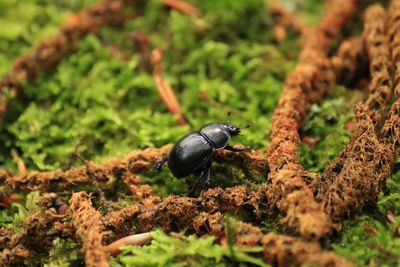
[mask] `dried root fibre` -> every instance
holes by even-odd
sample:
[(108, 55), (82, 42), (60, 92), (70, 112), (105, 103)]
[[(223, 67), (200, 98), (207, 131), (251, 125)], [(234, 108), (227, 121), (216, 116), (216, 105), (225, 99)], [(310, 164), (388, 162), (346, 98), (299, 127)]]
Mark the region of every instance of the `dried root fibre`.
[(380, 125), (384, 117), (386, 106), (390, 100), (392, 93), (392, 81), (390, 75), (390, 66), (388, 41), (384, 31), (386, 31), (385, 22), (386, 13), (383, 7), (378, 3), (367, 8), (364, 18), (364, 28), (363, 37), (368, 54), (370, 63), (370, 69), (371, 81), (369, 87), (369, 96), (365, 103), (367, 108), (371, 114), (371, 117), (375, 125)]
[(367, 57), (365, 49), (363, 40), (361, 36), (355, 36), (343, 41), (340, 45), (336, 53), (332, 58), (331, 61), (336, 78), (337, 82), (341, 82), (347, 84), (351, 82), (357, 78), (357, 77), (365, 72), (364, 68), (367, 64)]
[(376, 134), (374, 123), (370, 115), (365, 106), (360, 104), (355, 107), (356, 116), (358, 123), (358, 127), (352, 138), (335, 161), (326, 168), (321, 178), (315, 181), (316, 197), (324, 205), (327, 212), (334, 220), (339, 221), (343, 216), (358, 213), (366, 206), (375, 204), (380, 191), (382, 183), (390, 174), (395, 157), (395, 153), (391, 147), (380, 142)]
[(93, 208), (90, 200), (90, 196), (85, 192), (81, 192), (72, 194), (70, 201), (70, 212), (73, 224), (77, 235), (83, 242), (82, 252), (84, 253), (86, 266), (91, 267), (109, 267), (108, 256), (103, 247), (102, 242), (105, 226), (101, 214)]
[[(393, 165), (398, 154), (400, 135), (399, 121), (400, 105), (398, 99), (394, 102), (382, 127), (381, 134), (377, 134), (384, 117), (386, 106), (390, 99), (392, 86), (391, 78), (389, 74), (390, 62), (387, 52), (388, 44), (384, 35), (385, 31), (384, 10), (380, 5), (373, 5), (366, 10), (365, 17), (365, 28), (363, 36), (367, 47), (370, 60), (370, 69), (371, 75), (370, 94), (364, 105), (360, 104), (356, 106), (355, 110), (358, 126), (350, 141), (334, 162), (327, 167), (320, 179), (315, 180), (314, 185), (316, 197), (324, 206), (327, 212), (335, 221), (339, 221), (344, 216), (350, 216), (360, 212), (363, 208), (375, 204), (384, 181), (391, 173)], [(396, 27), (390, 22), (390, 32), (394, 32)], [(393, 47), (393, 38), (390, 38), (389, 46)], [(393, 20), (393, 13), (390, 14), (389, 21)], [(392, 48), (391, 53), (392, 59), (394, 50)], [(390, 12), (395, 12), (395, 8)]]
[(315, 201), (312, 190), (308, 183), (313, 175), (305, 172), (299, 161), (297, 150), (300, 140), (298, 129), (305, 115), (312, 103), (319, 100), (335, 82), (335, 76), (330, 62), (325, 51), (330, 42), (339, 32), (342, 26), (349, 20), (356, 10), (355, 1), (332, 1), (328, 8), (329, 11), (315, 27), (310, 27), (304, 35), (305, 40), (298, 64), (294, 70), (287, 76), (280, 100), (275, 110), (272, 118), (271, 141), (268, 153), (268, 162), (270, 170), (269, 178), (272, 183), (271, 190), (267, 193), (273, 204), (287, 216), (281, 221), (290, 228), (294, 229), (307, 239), (318, 239), (330, 233), (335, 227), (321, 205)]
[[(78, 184), (106, 183), (111, 181), (113, 178), (122, 179), (129, 176), (128, 174), (136, 174), (154, 167), (154, 164), (168, 154), (172, 146), (166, 145), (160, 148), (150, 148), (139, 151), (134, 151), (123, 158), (113, 159), (103, 164), (98, 164), (91, 162), (87, 162), (85, 166), (73, 168), (65, 171), (61, 170), (46, 172), (31, 172), (24, 175), (14, 175), (4, 170), (0, 170), (0, 181), (3, 181), (13, 190), (28, 192), (37, 190), (42, 191), (50, 191), (55, 188), (66, 189)], [(216, 154), (217, 161), (222, 162), (234, 163), (239, 162), (239, 166), (244, 168), (261, 172), (267, 170), (267, 163), (265, 160), (265, 153), (254, 150), (248, 153), (222, 152)]]

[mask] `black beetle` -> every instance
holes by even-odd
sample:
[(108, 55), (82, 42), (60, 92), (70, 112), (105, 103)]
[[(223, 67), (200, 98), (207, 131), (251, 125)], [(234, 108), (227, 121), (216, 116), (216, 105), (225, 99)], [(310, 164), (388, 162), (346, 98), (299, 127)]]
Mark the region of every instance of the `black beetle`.
[(214, 123), (203, 126), (200, 130), (189, 133), (180, 139), (174, 146), (167, 157), (156, 163), (156, 167), (159, 171), (163, 165), (167, 160), (169, 168), (174, 176), (178, 178), (183, 178), (194, 173), (199, 175), (197, 181), (190, 191), (188, 195), (193, 196), (196, 191), (201, 190), (208, 186), (210, 182), (210, 173), (212, 156), (216, 150), (224, 149), (236, 152), (241, 152), (248, 151), (248, 148), (239, 148), (228, 145), (230, 138), (240, 133), (240, 128), (233, 125), (229, 123)]

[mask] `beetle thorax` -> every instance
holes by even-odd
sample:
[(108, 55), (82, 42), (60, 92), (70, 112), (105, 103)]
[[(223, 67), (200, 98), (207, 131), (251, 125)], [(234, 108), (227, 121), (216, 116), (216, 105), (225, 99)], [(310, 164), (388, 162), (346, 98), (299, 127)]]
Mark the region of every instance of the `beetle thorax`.
[(225, 147), (228, 143), (231, 137), (229, 133), (219, 124), (209, 124), (202, 127), (199, 131), (199, 133), (203, 135), (208, 141), (210, 141), (212, 146), (216, 149), (221, 149)]

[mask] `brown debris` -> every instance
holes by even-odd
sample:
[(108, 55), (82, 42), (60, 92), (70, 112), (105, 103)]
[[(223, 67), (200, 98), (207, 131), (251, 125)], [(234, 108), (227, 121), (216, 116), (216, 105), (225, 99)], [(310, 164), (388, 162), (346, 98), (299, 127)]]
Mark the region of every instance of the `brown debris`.
[(181, 12), (189, 15), (195, 17), (200, 17), (201, 15), (201, 13), (199, 9), (192, 5), (185, 2), (181, 0), (162, 0), (162, 1), (165, 5), (177, 10)]
[(19, 266), (24, 265), (30, 256), (36, 251), (44, 250), (51, 246), (52, 236), (48, 236), (48, 231), (54, 223), (65, 217), (65, 215), (56, 204), (58, 199), (57, 195), (53, 193), (46, 193), (41, 198), (39, 206), (39, 210), (27, 216), (23, 222), (22, 231), (21, 233), (12, 233), (6, 230), (2, 229), (2, 238), (4, 243), (1, 244), (3, 248), (2, 252), (0, 254), (0, 266), (8, 266), (15, 265)]
[(145, 208), (152, 209), (157, 205), (161, 202), (160, 196), (159, 198), (156, 193), (150, 186), (146, 184), (142, 184), (139, 176), (134, 176), (130, 173), (128, 173), (124, 179), (124, 182), (127, 186), (130, 191), (133, 195), (134, 199), (137, 200), (144, 205)]
[[(154, 164), (167, 155), (172, 146), (166, 145), (160, 148), (149, 148), (139, 151), (133, 151), (125, 157), (113, 159), (103, 164), (99, 164), (87, 161), (85, 166), (71, 168), (65, 171), (60, 170), (45, 172), (31, 172), (24, 176), (11, 174), (5, 170), (0, 170), (0, 181), (2, 181), (12, 189), (26, 192), (38, 190), (39, 191), (50, 191), (56, 188), (65, 189), (78, 184), (107, 183), (111, 182), (113, 178), (122, 179), (129, 177), (128, 173), (132, 174), (136, 174), (144, 171), (153, 168)], [(263, 161), (264, 153), (252, 150), (250, 153), (218, 152), (216, 157), (220, 161), (233, 162), (239, 162), (246, 163), (238, 166), (251, 170), (262, 171), (266, 170), (266, 162)], [(143, 185), (140, 190), (146, 190), (148, 195), (152, 189)], [(149, 201), (157, 202), (157, 199), (153, 198)]]
[(180, 105), (173, 90), (168, 82), (164, 78), (161, 64), (163, 56), (163, 50), (157, 48), (152, 51), (151, 59), (151, 63), (153, 67), (153, 75), (156, 87), (164, 103), (172, 115), (177, 116), (177, 121), (179, 125), (184, 125), (187, 123), (184, 114), (182, 113)]
[[(127, 7), (131, 6), (136, 1), (130, 0), (102, 0), (86, 9), (71, 15), (56, 35), (42, 41), (28, 54), (18, 59), (15, 63), (12, 69), (0, 82), (0, 90), (6, 88), (17, 92), (20, 96), (22, 93), (22, 84), (26, 81), (32, 81), (40, 74), (49, 71), (55, 66), (67, 55), (76, 49), (77, 44), (80, 39), (89, 34), (97, 33), (104, 25), (121, 24), (127, 17), (122, 14)], [(6, 110), (6, 102), (1, 98), (2, 94), (0, 91), (0, 118), (4, 117)]]
[(12, 230), (5, 228), (0, 228), (0, 250), (4, 250), (7, 246), (7, 245), (11, 240), (12, 237), (14, 233)]
[(284, 6), (273, 0), (272, 3), (268, 7), (275, 22), (273, 30), (278, 41), (283, 42), (286, 38), (287, 34), (286, 30), (290, 29), (299, 34), (305, 33), (307, 28), (309, 27), (306, 23), (302, 21), (296, 16), (291, 12), (287, 10)]
[(90, 200), (90, 196), (85, 192), (80, 192), (72, 194), (70, 201), (70, 212), (73, 224), (76, 230), (76, 234), (83, 242), (82, 252), (84, 253), (86, 266), (91, 267), (104, 267), (109, 266), (108, 260), (108, 256), (103, 247), (102, 242), (105, 226), (101, 214), (93, 208)]
[[(267, 153), (263, 151), (257, 150), (251, 150), (244, 153), (239, 153), (226, 150), (220, 150), (215, 154), (215, 158), (216, 162), (233, 164), (240, 168), (245, 169), (250, 171), (253, 170), (259, 173), (266, 174), (269, 172), (268, 164), (267, 159)], [(243, 146), (237, 145), (237, 147), (245, 147)]]
[(368, 54), (370, 63), (370, 69), (371, 81), (369, 87), (369, 96), (365, 103), (366, 106), (371, 115), (374, 124), (379, 126), (384, 118), (386, 107), (391, 98), (392, 92), (392, 81), (390, 75), (389, 47), (387, 38), (385, 34), (385, 25), (386, 13), (383, 7), (378, 3), (367, 8), (364, 17), (364, 28), (363, 37)]
[(104, 218), (105, 225), (112, 228), (114, 231), (113, 233), (117, 236), (124, 235), (122, 234), (129, 233), (131, 230), (131, 226), (128, 221), (131, 221), (133, 216), (138, 215), (140, 211), (139, 207), (135, 205), (130, 206), (132, 207), (126, 207), (116, 211), (109, 212)]
[(90, 162), (87, 162), (85, 166), (73, 168), (65, 171), (59, 170), (47, 172), (29, 172), (26, 176), (14, 175), (4, 171), (0, 173), (0, 180), (5, 180), (5, 182), (12, 190), (27, 191), (33, 191), (37, 190), (42, 191), (48, 191), (55, 187), (60, 188), (68, 188), (77, 184), (91, 184), (93, 181), (106, 183), (111, 181), (113, 177), (119, 178), (126, 172), (137, 173), (141, 172), (152, 167), (157, 161), (166, 156), (172, 145), (167, 145), (158, 149), (150, 148), (140, 151), (133, 151), (125, 157), (120, 159), (113, 159), (104, 164), (98, 164)]
[(224, 237), (224, 216), (222, 213), (218, 212), (212, 214), (205, 212), (200, 212), (200, 214), (193, 219), (193, 227), (195, 231), (198, 235), (203, 235), (210, 234), (214, 236), (218, 239), (220, 239)]
[(18, 171), (20, 173), (18, 174), (23, 176), (27, 174), (26, 166), (24, 162), (20, 156), (19, 156), (17, 152), (13, 150), (11, 153), (11, 154), (17, 165)]
[(397, 155), (399, 153), (400, 143), (400, 74), (400, 43), (399, 39), (400, 33), (400, 3), (397, 1), (391, 1), (388, 10), (388, 31), (390, 52), (392, 61), (392, 64), (394, 68), (394, 84), (395, 100), (390, 109), (387, 116), (387, 119), (381, 131), (381, 138), (383, 143), (390, 145), (392, 149), (396, 150)]
[(388, 145), (382, 144), (377, 137), (374, 124), (369, 112), (364, 105), (360, 104), (355, 107), (356, 116), (358, 123), (358, 127), (352, 138), (332, 164), (327, 167), (320, 179), (315, 180), (316, 199), (323, 203), (327, 212), (335, 220), (340, 220), (342, 216), (358, 213), (366, 206), (376, 203), (382, 184), (390, 175), (395, 158), (395, 154), (392, 148)]
[[(387, 103), (390, 99), (392, 83), (389, 74), (389, 59), (386, 51), (388, 46), (384, 34), (385, 30), (384, 11), (380, 5), (373, 5), (365, 12), (365, 25), (364, 36), (371, 62), (370, 68), (372, 79), (370, 86), (370, 94), (365, 105), (360, 104), (355, 107), (355, 111), (358, 125), (350, 141), (336, 159), (325, 170), (322, 176), (314, 182), (316, 198), (324, 205), (326, 210), (334, 220), (338, 221), (344, 216), (349, 216), (359, 213), (363, 208), (376, 203), (380, 191), (385, 180), (390, 176), (394, 163), (399, 151), (400, 129), (399, 123), (400, 105), (399, 99), (394, 102), (383, 125), (380, 136), (377, 134), (383, 119)], [(389, 13), (389, 18), (394, 18), (393, 12), (400, 11), (392, 6)], [(389, 22), (389, 28), (391, 32), (395, 32), (395, 25)], [(394, 47), (393, 38), (390, 38), (389, 47)], [(395, 60), (395, 50), (391, 50), (392, 59)]]
[(352, 81), (362, 73), (364, 72), (364, 69), (367, 64), (367, 57), (362, 37), (360, 36), (355, 36), (341, 42), (341, 43), (336, 53), (331, 60), (336, 79), (338, 82), (341, 81), (344, 83), (348, 83)]
[(311, 266), (356, 266), (333, 253), (322, 251), (320, 245), (316, 242), (306, 242), (294, 237), (272, 234), (263, 235), (261, 242), (264, 249), (264, 260), (268, 263), (276, 264), (278, 266), (298, 266), (302, 265)]
[(393, 63), (394, 73), (393, 77), (394, 87), (396, 98), (399, 98), (400, 94), (400, 23), (400, 1), (391, 0), (387, 12), (388, 19), (387, 17), (387, 33), (389, 41), (389, 45), (391, 58)]
[[(215, 234), (217, 229), (219, 229), (218, 222), (221, 222), (221, 216), (214, 214), (229, 212), (237, 214), (243, 211), (255, 212), (255, 219), (260, 219), (265, 213), (261, 214), (260, 210), (265, 211), (267, 206), (264, 187), (255, 192), (247, 192), (243, 186), (234, 187), (225, 189), (217, 188), (213, 188), (204, 192), (197, 198), (191, 198), (183, 196), (178, 196), (172, 195), (165, 198), (153, 209), (142, 209), (140, 215), (136, 217), (136, 225), (141, 233), (151, 231), (153, 227), (157, 225), (162, 226), (165, 231), (175, 231), (182, 229), (194, 230), (199, 234), (210, 233), (205, 231), (209, 231)], [(217, 216), (213, 218), (207, 217), (209, 215)], [(261, 206), (263, 209), (258, 208)]]
[(319, 238), (331, 232), (335, 227), (321, 205), (314, 200), (313, 193), (309, 185), (314, 175), (305, 172), (299, 161), (297, 150), (300, 140), (298, 129), (305, 115), (312, 103), (317, 102), (335, 82), (335, 76), (330, 62), (325, 51), (331, 39), (337, 36), (342, 27), (356, 11), (356, 1), (339, 0), (331, 1), (327, 8), (326, 14), (316, 26), (307, 28), (304, 34), (304, 41), (298, 64), (292, 72), (287, 76), (280, 100), (275, 110), (272, 118), (271, 141), (268, 151), (268, 162), (270, 170), (268, 178), (273, 182), (267, 195), (273, 200), (270, 204), (274, 205), (287, 215), (282, 221), (290, 228), (294, 229), (306, 238)]

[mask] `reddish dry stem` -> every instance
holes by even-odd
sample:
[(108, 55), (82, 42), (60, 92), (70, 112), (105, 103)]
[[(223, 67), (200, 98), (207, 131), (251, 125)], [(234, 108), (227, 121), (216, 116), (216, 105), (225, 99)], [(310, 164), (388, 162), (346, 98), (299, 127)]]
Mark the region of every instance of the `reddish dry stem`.
[(200, 17), (201, 15), (201, 13), (198, 8), (181, 0), (162, 0), (164, 4), (183, 13), (187, 14), (194, 17)]
[(107, 253), (110, 253), (114, 255), (114, 256), (118, 255), (121, 251), (120, 252), (120, 247), (125, 246), (138, 246), (143, 245), (152, 240), (153, 239), (150, 232), (145, 233), (137, 234), (122, 238), (106, 246), (104, 249)]
[(27, 172), (26, 166), (24, 162), (20, 156), (19, 156), (17, 152), (13, 151), (12, 150), (11, 154), (14, 159), (16, 162), (19, 174), (19, 175), (24, 176), (28, 173)]
[(156, 87), (164, 103), (170, 112), (172, 114), (178, 117), (177, 121), (179, 125), (186, 125), (186, 120), (183, 113), (182, 113), (180, 105), (169, 83), (164, 79), (162, 69), (161, 63), (162, 61), (163, 53), (161, 49), (157, 48), (153, 50), (151, 58), (151, 62), (153, 66), (153, 75), (156, 85)]

